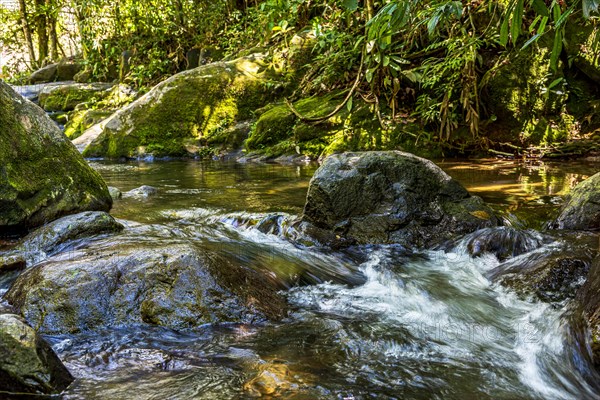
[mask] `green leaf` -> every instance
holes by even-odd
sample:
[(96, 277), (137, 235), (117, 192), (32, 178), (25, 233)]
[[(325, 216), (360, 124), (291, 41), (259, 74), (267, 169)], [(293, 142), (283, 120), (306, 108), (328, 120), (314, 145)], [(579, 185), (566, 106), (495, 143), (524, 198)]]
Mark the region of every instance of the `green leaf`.
[(401, 64), (410, 64), (410, 61), (407, 60), (397, 56), (391, 56), (391, 57), (396, 63)]
[(509, 18), (505, 16), (502, 23), (500, 33), (500, 43), (502, 46), (506, 46), (508, 42), (509, 28)]
[(541, 20), (542, 16), (538, 15), (530, 25), (528, 29), (528, 32), (531, 33), (534, 31), (535, 31), (537, 23)]
[(347, 105), (347, 109), (350, 113), (352, 111), (353, 103), (353, 99), (351, 96), (350, 99), (348, 101), (346, 107)]
[(553, 71), (557, 71), (558, 67), (558, 62), (560, 54), (562, 50), (562, 31), (558, 30), (555, 34), (555, 37), (552, 51), (550, 61), (550, 66)]
[(523, 20), (523, 12), (524, 0), (518, 0), (514, 10), (511, 25), (511, 38), (513, 43), (516, 44), (520, 33)]
[(531, 3), (532, 7), (537, 14), (543, 16), (549, 16), (549, 12), (544, 1), (542, 0), (532, 0)]
[(548, 90), (552, 89), (553, 88), (563, 81), (563, 79), (564, 78), (560, 77), (551, 82), (549, 86), (548, 85)]
[(371, 83), (373, 79), (373, 73), (376, 71), (377, 67), (373, 68), (371, 68), (367, 70), (365, 76), (368, 83)]
[(358, 0), (343, 0), (343, 1), (342, 5), (345, 10), (352, 12), (357, 10), (358, 8)]
[(415, 71), (410, 70), (408, 71), (403, 71), (402, 74), (413, 83), (419, 83), (421, 80), (421, 74)]
[(547, 25), (547, 23), (549, 19), (549, 17), (543, 17), (538, 28), (538, 33), (543, 34)]
[(390, 64), (390, 57), (386, 56), (383, 56), (383, 66), (386, 67)]
[(433, 36), (433, 34), (439, 22), (441, 17), (441, 13), (437, 13), (428, 21), (427, 26), (429, 36)]

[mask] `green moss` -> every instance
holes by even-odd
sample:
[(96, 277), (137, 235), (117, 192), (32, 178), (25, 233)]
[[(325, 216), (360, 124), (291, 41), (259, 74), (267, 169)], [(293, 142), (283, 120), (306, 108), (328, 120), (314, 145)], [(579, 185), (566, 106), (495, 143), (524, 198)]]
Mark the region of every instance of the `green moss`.
[(240, 59), (226, 63), (215, 63), (176, 75), (156, 87), (144, 97), (116, 116), (114, 124), (108, 123), (100, 137), (85, 150), (85, 156), (96, 155), (110, 157), (134, 157), (146, 154), (161, 156), (179, 156), (188, 154), (192, 146), (184, 144), (191, 139), (197, 140), (199, 144), (217, 146), (239, 146), (247, 133), (237, 128), (242, 122), (252, 118), (254, 109), (263, 106), (273, 98), (273, 88), (278, 85), (270, 79), (275, 76), (270, 73), (255, 59)]
[[(361, 101), (356, 101), (353, 108), (350, 112), (346, 107), (329, 119), (318, 123), (309, 123), (300, 121), (292, 112), (287, 105), (282, 104), (274, 106), (261, 114), (246, 143), (246, 149), (253, 151), (259, 151), (268, 156), (274, 156), (294, 154), (298, 151), (312, 158), (316, 158), (343, 151), (372, 150), (398, 148), (398, 144), (395, 140), (391, 140), (390, 132), (383, 132), (375, 116), (370, 110), (369, 105)], [(316, 117), (328, 115), (343, 101), (345, 93), (338, 92), (323, 96), (300, 100), (293, 105), (301, 114), (310, 117)]]
[(40, 93), (39, 101), (41, 106), (47, 111), (73, 111), (77, 105), (84, 103), (94, 103), (105, 97), (110, 93), (106, 91), (107, 86), (102, 84), (96, 85), (74, 84), (56, 86), (49, 91)]
[(114, 112), (111, 110), (81, 110), (77, 111), (73, 111), (69, 116), (69, 120), (65, 126), (64, 132), (67, 137), (72, 140), (82, 135), (85, 130), (98, 123), (110, 116)]
[(89, 167), (54, 124), (40, 109), (27, 102), (19, 102), (16, 94), (4, 84), (0, 82), (0, 206), (3, 210), (0, 216), (0, 229), (7, 226), (21, 225), (27, 228), (41, 224), (64, 214), (92, 209), (109, 210), (111, 203), (107, 188), (99, 175)]

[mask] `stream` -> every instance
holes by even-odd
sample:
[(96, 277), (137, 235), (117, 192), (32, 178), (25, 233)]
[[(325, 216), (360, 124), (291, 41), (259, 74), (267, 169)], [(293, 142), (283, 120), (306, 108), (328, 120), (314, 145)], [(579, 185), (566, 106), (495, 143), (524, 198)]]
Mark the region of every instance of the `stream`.
[[(492, 254), (472, 259), (461, 242), (451, 250), (413, 252), (396, 245), (356, 246), (341, 251), (294, 244), (274, 235), (266, 234), (241, 221), (260, 219), (269, 214), (301, 215), (308, 183), (318, 165), (246, 164), (214, 161), (122, 162), (94, 161), (90, 164), (102, 174), (108, 184), (125, 192), (145, 184), (158, 188), (158, 194), (145, 198), (128, 196), (116, 201), (111, 214), (131, 226), (151, 226), (147, 239), (158, 241), (184, 237), (250, 267), (270, 272), (285, 289), (292, 311), (285, 321), (263, 325), (221, 324), (180, 331), (146, 325), (129, 328), (113, 328), (76, 334), (45, 336), (76, 379), (63, 397), (67, 399), (216, 399), (278, 396), (285, 399), (600, 399), (600, 378), (587, 357), (584, 343), (570, 329), (571, 304), (567, 301), (556, 306), (521, 297), (487, 279), (487, 273), (500, 264)], [(541, 229), (573, 186), (600, 170), (599, 163), (528, 164), (495, 160), (439, 162), (442, 168), (474, 194), (480, 195), (514, 227)], [(90, 239), (79, 246), (94, 246), (95, 241), (110, 239)]]

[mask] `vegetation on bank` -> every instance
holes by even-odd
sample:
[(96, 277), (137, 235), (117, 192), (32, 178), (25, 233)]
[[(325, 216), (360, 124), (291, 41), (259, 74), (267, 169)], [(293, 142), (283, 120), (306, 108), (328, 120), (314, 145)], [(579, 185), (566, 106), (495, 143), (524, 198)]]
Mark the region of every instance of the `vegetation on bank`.
[[(181, 71), (216, 60), (231, 59), (261, 51), (267, 54), (266, 68), (278, 74), (282, 89), (272, 90), (275, 98), (248, 111), (251, 129), (242, 136), (234, 127), (241, 121), (236, 119), (210, 138), (198, 132), (198, 143), (210, 152), (239, 145), (247, 133), (246, 149), (272, 155), (303, 153), (314, 157), (342, 150), (402, 148), (422, 153), (424, 148), (434, 149), (434, 153), (463, 153), (490, 149), (501, 154), (523, 153), (530, 146), (543, 146), (554, 154), (573, 155), (600, 149), (600, 140), (593, 134), (600, 125), (598, 110), (600, 75), (597, 21), (599, 0), (505, 0), (501, 1), (333, 0), (224, 0), (209, 2), (178, 0), (170, 2), (125, 0), (116, 4), (99, 0), (21, 0), (18, 10), (0, 9), (0, 41), (6, 49), (25, 50), (25, 55), (2, 73), (17, 78), (24, 67), (31, 70), (64, 58), (67, 45), (74, 50), (85, 80), (120, 81), (143, 91)], [(147, 143), (159, 149), (161, 143)]]

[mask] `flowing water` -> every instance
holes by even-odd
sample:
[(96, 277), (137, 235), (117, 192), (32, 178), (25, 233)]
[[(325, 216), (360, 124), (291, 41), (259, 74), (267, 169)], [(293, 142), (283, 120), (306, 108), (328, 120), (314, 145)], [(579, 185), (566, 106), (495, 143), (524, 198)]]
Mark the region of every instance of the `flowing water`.
[[(156, 187), (159, 193), (147, 198), (127, 196), (115, 202), (113, 216), (153, 227), (164, 232), (149, 240), (181, 235), (252, 267), (269, 271), (281, 282), (293, 311), (285, 321), (260, 326), (233, 324), (206, 326), (183, 332), (149, 326), (46, 337), (77, 379), (64, 396), (68, 399), (201, 399), (249, 398), (274, 391), (273, 395), (291, 399), (585, 399), (600, 398), (600, 378), (591, 366), (581, 340), (570, 331), (570, 303), (554, 306), (522, 298), (486, 279), (487, 273), (500, 263), (492, 255), (471, 259), (460, 245), (453, 250), (412, 252), (398, 246), (363, 246), (337, 251), (293, 244), (276, 236), (262, 233), (242, 221), (257, 220), (269, 213), (300, 215), (309, 180), (317, 166), (245, 165), (232, 162), (166, 162), (92, 163), (110, 185), (126, 191), (144, 184)], [(513, 225), (540, 228), (575, 184), (599, 170), (598, 164), (528, 165), (486, 160), (479, 162), (451, 162), (439, 164), (472, 192), (482, 196)]]

